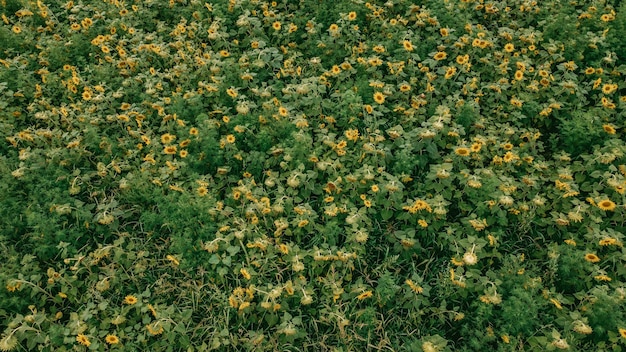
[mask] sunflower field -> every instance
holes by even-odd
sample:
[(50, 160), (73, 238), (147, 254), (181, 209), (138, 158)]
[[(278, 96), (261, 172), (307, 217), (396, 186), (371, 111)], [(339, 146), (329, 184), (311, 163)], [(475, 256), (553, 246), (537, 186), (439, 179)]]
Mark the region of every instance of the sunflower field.
[(0, 351), (626, 351), (626, 2), (607, 0), (277, 0), (68, 0), (0, 0)]

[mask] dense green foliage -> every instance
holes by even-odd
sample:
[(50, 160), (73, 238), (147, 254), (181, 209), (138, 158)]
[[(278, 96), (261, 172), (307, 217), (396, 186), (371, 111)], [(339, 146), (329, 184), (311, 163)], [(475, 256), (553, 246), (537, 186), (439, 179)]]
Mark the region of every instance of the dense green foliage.
[(0, 351), (138, 350), (153, 351), (261, 350), (276, 351), (512, 351), (576, 350), (623, 351), (626, 340), (626, 252), (623, 247), (626, 213), (626, 5), (604, 1), (448, 0), (416, 1), (235, 0), (207, 3), (195, 0), (145, 1), (88, 1), (0, 0), (0, 289)]

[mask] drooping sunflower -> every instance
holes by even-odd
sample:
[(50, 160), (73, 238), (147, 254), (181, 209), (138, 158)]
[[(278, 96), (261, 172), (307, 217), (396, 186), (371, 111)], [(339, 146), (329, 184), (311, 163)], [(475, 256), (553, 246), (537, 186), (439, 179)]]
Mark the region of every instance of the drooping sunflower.
[(78, 336), (77, 334), (76, 341), (79, 343), (87, 347), (88, 347), (92, 344), (91, 343), (87, 336), (83, 334), (79, 334)]
[(610, 124), (606, 124), (602, 126), (605, 132), (612, 135), (616, 133), (616, 130), (614, 126)]

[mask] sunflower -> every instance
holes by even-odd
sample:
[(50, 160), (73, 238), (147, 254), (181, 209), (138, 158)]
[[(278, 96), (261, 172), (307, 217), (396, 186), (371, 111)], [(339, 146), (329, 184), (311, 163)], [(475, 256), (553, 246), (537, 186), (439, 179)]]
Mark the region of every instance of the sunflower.
[(377, 53), (384, 53), (385, 51), (385, 47), (381, 45), (377, 45), (373, 47), (372, 50)]
[(596, 263), (600, 261), (600, 259), (596, 254), (590, 253), (586, 253), (584, 257), (585, 260), (592, 263)]
[(164, 148), (163, 153), (166, 154), (171, 155), (175, 155), (177, 151), (177, 147), (175, 146), (168, 146)]
[(120, 343), (119, 342), (119, 338), (115, 335), (107, 335), (105, 338), (105, 342), (111, 345)]
[(92, 96), (92, 94), (88, 91), (84, 91), (82, 94), (82, 98), (87, 101), (91, 100)]
[(383, 104), (385, 100), (385, 98), (384, 94), (380, 92), (375, 92), (373, 96), (374, 101), (379, 104)]
[(610, 200), (609, 199), (605, 199), (600, 201), (597, 203), (598, 208), (605, 211), (614, 211), (615, 207), (616, 209), (616, 204)]
[(508, 43), (504, 46), (504, 50), (509, 53), (513, 52), (515, 49), (515, 48), (514, 44), (510, 43)]
[(480, 151), (482, 147), (482, 144), (478, 142), (474, 143), (470, 146), (471, 151), (476, 153)]
[(356, 19), (357, 17), (357, 16), (356, 12), (353, 11), (348, 14), (348, 20), (352, 21)]
[(411, 42), (407, 40), (404, 40), (402, 43), (405, 50), (409, 51), (413, 51), (414, 50), (413, 46)]
[(277, 21), (272, 24), (272, 28), (275, 30), (280, 30), (281, 28), (281, 23), (278, 21)]
[(449, 34), (449, 29), (447, 28), (440, 28), (440, 35), (444, 37), (447, 37)]
[(133, 295), (127, 295), (124, 300), (124, 303), (129, 305), (133, 305), (137, 303), (138, 301), (138, 299)]
[(618, 330), (621, 337), (626, 339), (626, 328), (619, 328)]
[(584, 72), (586, 75), (590, 75), (595, 73), (596, 70), (592, 67), (588, 67)]
[(444, 78), (447, 79), (449, 79), (455, 75), (457, 70), (456, 67), (452, 66), (448, 68), (447, 69)]
[(606, 124), (602, 126), (605, 132), (612, 135), (616, 133), (616, 130), (614, 126), (610, 124)]
[(619, 245), (619, 243), (616, 239), (612, 238), (604, 238), (600, 240), (599, 240), (598, 244), (601, 246), (618, 245)]
[(611, 94), (617, 90), (618, 89), (618, 85), (616, 84), (604, 84), (602, 88), (602, 92), (605, 94)]
[(612, 279), (606, 275), (596, 275), (598, 276), (594, 276), (594, 279), (598, 281), (604, 281), (608, 282), (612, 281)]
[(401, 92), (407, 92), (411, 90), (411, 86), (409, 84), (403, 83), (405, 84), (401, 84), (399, 88)]
[(236, 139), (234, 135), (230, 134), (226, 136), (226, 141), (229, 143), (234, 143)]
[(372, 296), (373, 295), (372, 291), (366, 291), (355, 297), (359, 300), (363, 300)]
[(161, 141), (163, 144), (167, 144), (171, 143), (175, 140), (176, 136), (168, 133), (161, 135)]
[(237, 90), (231, 87), (226, 90), (226, 92), (231, 98), (235, 98), (239, 95), (238, 94)]
[(288, 110), (286, 108), (281, 106), (278, 110), (279, 114), (279, 115), (284, 117), (288, 115)]
[(79, 334), (78, 336), (77, 334), (76, 341), (79, 343), (87, 347), (88, 347), (92, 344), (91, 343), (87, 336), (83, 334)]
[(464, 156), (465, 157), (470, 155), (470, 149), (464, 147), (460, 147), (456, 149), (455, 148), (455, 153), (460, 156)]
[(442, 51), (438, 51), (433, 57), (435, 60), (440, 61), (446, 58), (448, 54)]
[(509, 152), (506, 153), (503, 158), (503, 161), (507, 163), (511, 162), (515, 160), (518, 160), (519, 158), (517, 155), (509, 151)]
[(516, 71), (514, 76), (516, 80), (522, 80), (524, 75), (524, 73), (520, 70), (518, 70)]
[(461, 55), (457, 56), (456, 61), (459, 65), (461, 65), (466, 64), (469, 60), (469, 55), (465, 54), (467, 55)]
[(199, 187), (197, 190), (198, 195), (201, 196), (206, 196), (208, 193), (208, 189), (205, 187)]
[[(164, 328), (158, 324), (158, 322), (154, 323), (153, 323), (146, 325), (146, 329), (150, 334), (154, 336), (162, 334), (164, 332)], [(237, 305), (238, 307), (238, 302)]]
[(524, 103), (520, 100), (515, 98), (512, 98), (510, 101), (511, 105), (515, 106), (516, 107), (521, 108), (523, 104)]

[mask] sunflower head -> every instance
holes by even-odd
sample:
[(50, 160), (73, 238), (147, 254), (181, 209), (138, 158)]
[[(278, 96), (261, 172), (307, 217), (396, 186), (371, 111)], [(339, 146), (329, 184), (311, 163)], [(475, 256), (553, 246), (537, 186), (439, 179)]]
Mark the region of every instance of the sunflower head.
[(602, 200), (597, 203), (598, 208), (605, 211), (614, 211), (616, 207), (616, 204), (612, 201), (608, 199), (603, 199), (605, 200)]

